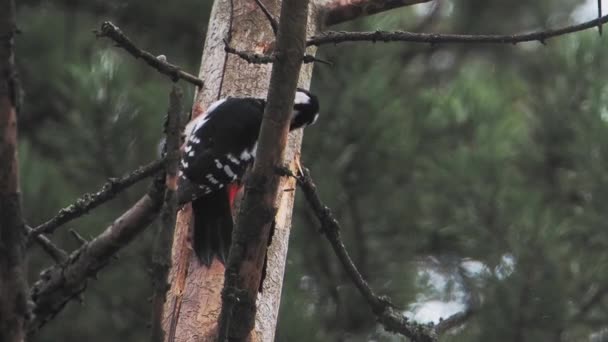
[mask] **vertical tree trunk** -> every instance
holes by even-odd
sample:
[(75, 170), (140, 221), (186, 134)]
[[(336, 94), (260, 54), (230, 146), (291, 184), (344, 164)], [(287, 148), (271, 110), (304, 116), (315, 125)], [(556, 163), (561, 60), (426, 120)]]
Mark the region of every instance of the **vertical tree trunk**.
[[(271, 66), (248, 64), (234, 55), (225, 55), (223, 39), (231, 38), (230, 44), (238, 50), (267, 54), (273, 49), (275, 37), (268, 22), (254, 0), (215, 0), (207, 32), (199, 77), (205, 81), (204, 87), (198, 92), (193, 108), (193, 117), (202, 114), (207, 106), (219, 98), (232, 95), (265, 97), (269, 83)], [(165, 331), (166, 341), (215, 341), (221, 305), (221, 294), (224, 278), (224, 266), (215, 260), (209, 268), (201, 266), (193, 256), (189, 241), (191, 217), (191, 206), (187, 206), (178, 213), (172, 255), (172, 269), (169, 277), (171, 286), (165, 302), (163, 327)], [(256, 319), (252, 341), (273, 341), (278, 313), (285, 266), (295, 192), (282, 192), (276, 203), (277, 210), (273, 239), (268, 251), (268, 265), (262, 293), (258, 296)], [(307, 34), (312, 37), (321, 26), (331, 25), (363, 16), (431, 0), (319, 0), (309, 7)], [(300, 155), (301, 131), (291, 134), (285, 154), (285, 161), (293, 168)], [(309, 88), (312, 74), (312, 63), (301, 68), (299, 87)], [(273, 15), (278, 18), (280, 0), (261, 0)], [(278, 189), (295, 189), (294, 179), (283, 178)], [(308, 54), (314, 54), (315, 48), (308, 47)]]
[[(237, 57), (225, 54), (223, 39), (228, 37), (231, 31), (231, 45), (237, 49), (267, 54), (271, 52), (275, 38), (268, 21), (253, 0), (216, 0), (213, 6), (205, 43), (199, 77), (206, 82), (198, 94), (193, 107), (193, 116), (200, 115), (210, 103), (224, 96), (248, 95), (265, 98), (269, 83), (271, 66), (249, 64)], [(179, 212), (175, 231), (170, 279), (170, 288), (164, 310), (164, 325), (166, 341), (215, 341), (221, 305), (220, 297), (224, 279), (224, 266), (215, 260), (209, 268), (201, 266), (192, 253), (189, 242), (191, 210), (188, 206)], [(277, 203), (276, 227), (268, 257), (268, 270), (261, 295), (259, 299), (254, 340), (267, 341), (273, 340), (281, 293), (294, 196), (294, 192), (283, 192)], [(301, 137), (298, 133), (290, 137), (285, 161), (293, 164), (299, 153)], [(308, 88), (312, 73), (312, 65), (307, 65), (302, 71), (299, 85)], [(278, 0), (263, 0), (266, 6), (277, 18), (280, 4)], [(279, 188), (296, 188), (292, 180), (283, 180)], [(315, 31), (310, 25), (309, 35)]]
[(17, 96), (16, 75), (14, 61), (14, 35), (16, 31), (15, 8), (13, 0), (0, 0), (0, 7), (0, 341), (7, 342), (16, 342), (23, 341), (25, 336), (25, 322), (28, 316), (27, 301), (27, 292), (25, 276), (24, 247), (25, 232), (21, 212), (17, 156), (17, 120), (16, 116)]
[(258, 291), (262, 280), (268, 241), (274, 224), (276, 204), (284, 192), (279, 187), (281, 178), (275, 169), (282, 164), (284, 152), (286, 148), (293, 109), (294, 96), (305, 51), (308, 4), (308, 0), (282, 0), (275, 51), (277, 58), (272, 67), (268, 97), (259, 135), (255, 162), (245, 185), (245, 195), (238, 215), (226, 268), (219, 327), (219, 340), (244, 341), (254, 327)]

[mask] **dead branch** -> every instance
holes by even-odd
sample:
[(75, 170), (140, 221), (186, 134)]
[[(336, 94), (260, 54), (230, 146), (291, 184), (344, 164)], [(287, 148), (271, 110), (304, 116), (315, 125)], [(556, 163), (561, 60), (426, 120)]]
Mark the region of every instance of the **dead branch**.
[(322, 203), (317, 192), (316, 187), (311, 177), (308, 169), (302, 167), (303, 175), (295, 176), (287, 169), (281, 169), (278, 171), (282, 174), (296, 177), (298, 184), (302, 190), (306, 199), (321, 225), (321, 229), (329, 242), (345, 270), (382, 325), (388, 331), (399, 333), (415, 342), (426, 342), (437, 341), (437, 335), (432, 325), (426, 325), (410, 322), (400, 311), (395, 309), (390, 300), (386, 297), (378, 296), (363, 278), (350, 257), (342, 241), (340, 234), (341, 227), (329, 208)]
[(147, 194), (145, 195), (127, 211), (113, 222), (105, 231), (89, 242), (85, 243), (71, 254), (65, 262), (50, 267), (41, 272), (40, 278), (32, 287), (30, 292), (31, 298), (35, 305), (34, 310), (34, 318), (28, 323), (28, 335), (34, 334), (50, 320), (61, 311), (70, 300), (77, 298), (86, 288), (88, 278), (94, 277), (105, 266), (109, 263), (118, 251), (127, 245), (155, 219), (163, 203), (164, 177), (157, 177)]
[(465, 311), (454, 314), (445, 319), (443, 319), (435, 326), (435, 330), (437, 335), (441, 335), (450, 330), (459, 326), (461, 326), (469, 320), (473, 316), (475, 312), (473, 309), (467, 308)]
[(235, 48), (231, 47), (227, 39), (224, 39), (223, 41), (225, 45), (224, 51), (230, 54), (233, 54), (237, 56), (251, 64), (266, 64), (273, 63), (276, 59), (276, 55), (268, 55), (253, 53), (242, 51), (236, 50)]
[(303, 56), (308, 14), (308, 0), (282, 0), (276, 51), (279, 56), (272, 68), (267, 104), (258, 140), (257, 155), (250, 176), (246, 182), (244, 198), (239, 211), (226, 268), (218, 333), (218, 341), (231, 340), (244, 341), (254, 327), (256, 308), (256, 301), (262, 280), (262, 272), (267, 251), (269, 238), (277, 209), (275, 205), (278, 195), (280, 178), (274, 171), (275, 167), (281, 163), (287, 143), (292, 108)]
[(335, 25), (361, 17), (375, 14), (397, 8), (432, 1), (430, 0), (382, 0), (378, 1), (360, 0), (331, 0), (322, 2), (318, 6), (319, 12), (324, 15), (324, 24), (327, 26)]
[(397, 41), (417, 43), (439, 44), (454, 43), (500, 44), (514, 44), (526, 42), (537, 41), (543, 44), (548, 40), (552, 38), (593, 28), (602, 24), (608, 22), (608, 15), (582, 23), (553, 30), (548, 30), (522, 34), (502, 35), (477, 35), (455, 34), (418, 33), (403, 31), (386, 31), (364, 32), (344, 32), (328, 31), (315, 36), (309, 39), (307, 43), (308, 46), (319, 46), (329, 44), (335, 44), (347, 42), (365, 41), (370, 42), (392, 42)]
[(149, 65), (161, 73), (170, 77), (175, 83), (180, 79), (184, 80), (192, 84), (202, 88), (204, 83), (201, 79), (193, 75), (183, 71), (179, 66), (169, 63), (163, 58), (157, 57), (150, 53), (137, 47), (119, 28), (109, 21), (107, 21), (102, 24), (100, 31), (95, 31), (96, 37), (106, 37), (114, 41), (116, 45), (124, 49), (136, 58), (141, 58)]
[(166, 134), (166, 150), (171, 157), (167, 160), (165, 171), (166, 176), (165, 183), (166, 188), (163, 208), (161, 214), (161, 220), (155, 242), (155, 249), (153, 257), (151, 273), (153, 286), (152, 304), (151, 341), (161, 342), (165, 339), (162, 325), (163, 309), (169, 287), (167, 280), (171, 264), (171, 249), (173, 242), (173, 236), (177, 213), (177, 200), (176, 195), (178, 180), (178, 167), (180, 158), (179, 154), (181, 133), (180, 117), (183, 109), (182, 104), (182, 92), (180, 88), (174, 85), (170, 95)]
[[(41, 247), (56, 263), (60, 263), (66, 260), (68, 256), (68, 253), (54, 244), (49, 238), (42, 234), (35, 237), (36, 241)], [(33, 228), (26, 226), (26, 231), (29, 235), (32, 232)]]
[(137, 169), (122, 177), (117, 179), (113, 178), (108, 180), (101, 189), (94, 193), (87, 193), (80, 197), (72, 204), (60, 210), (55, 217), (40, 225), (31, 230), (28, 235), (28, 244), (40, 234), (53, 233), (58, 227), (87, 213), (91, 210), (112, 199), (120, 193), (141, 180), (151, 176), (163, 168), (164, 159), (159, 159)]
[[(237, 50), (229, 45), (228, 39), (224, 39), (225, 48), (224, 49), (227, 53), (236, 55), (237, 56), (251, 64), (268, 64), (276, 62), (278, 58), (276, 54), (268, 55), (261, 54), (242, 51)], [(328, 65), (334, 65), (331, 62), (323, 60), (311, 55), (305, 54), (303, 57), (302, 62), (306, 64), (310, 63), (317, 62)]]

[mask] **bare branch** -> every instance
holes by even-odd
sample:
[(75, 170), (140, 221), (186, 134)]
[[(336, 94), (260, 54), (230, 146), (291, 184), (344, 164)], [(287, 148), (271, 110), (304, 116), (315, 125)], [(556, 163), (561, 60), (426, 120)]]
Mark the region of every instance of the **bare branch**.
[(298, 184), (302, 190), (307, 201), (320, 222), (322, 231), (330, 243), (334, 251), (345, 270), (382, 325), (388, 331), (399, 333), (412, 340), (418, 342), (425, 341), (423, 342), (437, 341), (437, 335), (432, 325), (426, 325), (410, 322), (400, 311), (395, 309), (388, 298), (377, 296), (362, 276), (350, 257), (341, 239), (340, 232), (340, 225), (333, 215), (330, 209), (321, 202), (314, 184), (308, 169), (303, 168), (303, 175), (295, 176), (287, 169), (279, 169), (281, 174), (288, 175), (296, 177)]
[(95, 31), (97, 37), (106, 37), (114, 41), (116, 45), (124, 49), (136, 58), (141, 58), (149, 65), (161, 73), (170, 77), (175, 82), (181, 79), (199, 87), (203, 87), (204, 82), (199, 78), (182, 70), (179, 66), (169, 63), (163, 58), (159, 58), (148, 52), (137, 47), (119, 28), (109, 21), (107, 21), (102, 24), (100, 31)]
[(230, 54), (234, 54), (251, 64), (266, 64), (273, 63), (277, 58), (273, 55), (266, 55), (241, 51), (239, 51), (229, 45), (228, 39), (224, 39), (223, 41), (225, 45), (224, 51)]
[(145, 195), (102, 233), (91, 241), (86, 243), (70, 254), (69, 258), (63, 263), (52, 266), (41, 272), (40, 279), (33, 285), (30, 295), (35, 305), (34, 312), (34, 318), (28, 323), (28, 334), (34, 334), (51, 319), (62, 310), (69, 301), (76, 298), (85, 290), (88, 278), (95, 277), (96, 273), (109, 263), (118, 251), (127, 245), (155, 219), (163, 203), (163, 190), (164, 178), (157, 177), (153, 185), (146, 195)]
[(397, 41), (417, 43), (442, 44), (449, 43), (468, 43), (491, 44), (515, 44), (525, 42), (537, 41), (544, 44), (549, 39), (564, 35), (589, 29), (608, 22), (608, 15), (579, 24), (552, 30), (541, 31), (523, 34), (503, 35), (475, 35), (453, 34), (418, 33), (403, 31), (386, 31), (364, 32), (342, 32), (330, 31), (322, 33), (313, 37), (308, 40), (307, 45), (321, 46), (321, 45), (360, 41), (377, 42), (390, 42)]
[[(237, 50), (229, 45), (228, 39), (224, 39), (225, 48), (224, 49), (226, 53), (237, 55), (237, 56), (251, 64), (267, 64), (274, 63), (279, 58), (274, 54), (270, 55), (266, 55), (260, 54), (241, 51)], [(334, 64), (330, 62), (323, 60), (311, 55), (305, 54), (302, 60), (305, 64), (316, 62), (332, 66)]]
[(324, 14), (324, 22), (326, 26), (334, 25), (355, 19), (361, 17), (375, 14), (397, 8), (432, 1), (430, 0), (379, 0), (374, 1), (364, 0), (332, 0), (321, 2), (318, 6), (319, 12)]
[(468, 321), (472, 317), (474, 313), (473, 309), (468, 308), (465, 311), (454, 314), (445, 319), (441, 320), (435, 327), (436, 334), (441, 335), (450, 330), (457, 327), (462, 325)]
[(69, 232), (79, 245), (86, 245), (89, 241), (82, 236), (76, 231), (73, 229), (69, 229)]
[[(66, 260), (68, 256), (67, 252), (57, 246), (46, 236), (41, 234), (35, 237), (36, 241), (41, 247), (56, 263), (60, 263)], [(29, 234), (34, 229), (26, 225), (26, 232)]]
[(278, 27), (278, 22), (276, 19), (261, 1), (262, 0), (255, 0), (255, 1), (262, 11), (268, 20), (274, 34), (277, 35)]
[(87, 193), (80, 197), (72, 204), (60, 210), (55, 217), (31, 230), (28, 235), (28, 244), (37, 236), (44, 233), (53, 233), (56, 228), (87, 213), (98, 206), (110, 200), (120, 193), (128, 188), (132, 185), (152, 175), (163, 168), (164, 159), (160, 159), (141, 167), (118, 179), (111, 178), (103, 185), (101, 189), (94, 193)]
[(161, 214), (161, 221), (157, 233), (151, 271), (153, 287), (152, 304), (151, 341), (162, 342), (165, 338), (162, 326), (163, 309), (169, 287), (167, 280), (171, 262), (171, 249), (173, 242), (173, 236), (177, 212), (177, 202), (176, 193), (178, 181), (178, 167), (180, 158), (179, 154), (181, 133), (180, 117), (182, 112), (182, 92), (180, 88), (174, 85), (170, 95), (170, 101), (168, 113), (166, 133), (166, 150), (171, 157), (167, 161), (165, 169), (166, 178), (165, 183), (166, 188), (163, 208)]

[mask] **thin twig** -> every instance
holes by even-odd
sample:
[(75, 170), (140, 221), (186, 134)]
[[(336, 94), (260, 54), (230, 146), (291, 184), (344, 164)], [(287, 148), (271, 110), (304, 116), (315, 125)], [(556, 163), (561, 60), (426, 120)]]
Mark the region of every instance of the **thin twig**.
[(235, 49), (235, 48), (231, 47), (228, 40), (224, 39), (223, 41), (225, 45), (224, 51), (229, 54), (233, 54), (237, 56), (251, 64), (266, 64), (273, 63), (277, 58), (273, 55), (266, 55), (241, 51)]
[(341, 239), (340, 232), (340, 225), (333, 215), (330, 209), (321, 202), (314, 184), (308, 169), (302, 167), (303, 175), (294, 176), (288, 169), (279, 169), (280, 174), (292, 176), (296, 178), (298, 184), (302, 190), (307, 201), (321, 224), (322, 231), (330, 243), (334, 251), (341, 263), (347, 273), (380, 322), (386, 330), (398, 333), (414, 341), (418, 342), (437, 341), (437, 335), (432, 325), (425, 325), (409, 321), (400, 311), (395, 309), (388, 298), (376, 295), (362, 276), (350, 257)]
[(274, 34), (277, 35), (278, 27), (278, 22), (276, 19), (265, 6), (261, 1), (262, 0), (255, 0), (255, 1), (262, 11), (268, 20)]
[(201, 79), (193, 75), (183, 71), (179, 66), (166, 62), (164, 58), (159, 58), (148, 52), (137, 47), (119, 28), (109, 21), (107, 21), (102, 24), (100, 31), (95, 31), (97, 37), (106, 37), (114, 41), (116, 45), (124, 49), (136, 58), (141, 58), (149, 65), (161, 73), (170, 77), (175, 82), (182, 79), (192, 84), (202, 88), (204, 83)]
[[(35, 237), (36, 242), (40, 245), (43, 250), (57, 263), (61, 263), (65, 261), (68, 257), (68, 253), (59, 247), (54, 244), (49, 238), (42, 234)], [(26, 231), (28, 234), (34, 229), (26, 225)]]
[(438, 335), (441, 335), (449, 330), (462, 325), (468, 321), (474, 314), (474, 310), (470, 309), (466, 309), (466, 310), (452, 315), (445, 319), (443, 319), (435, 326), (435, 330)]
[[(266, 55), (241, 51), (238, 50), (230, 46), (228, 40), (224, 39), (225, 48), (224, 49), (227, 53), (236, 55), (237, 56), (251, 64), (268, 64), (273, 63), (277, 60), (277, 56), (274, 54), (270, 55)], [(331, 66), (334, 64), (332, 62), (323, 60), (311, 55), (307, 54), (303, 56), (303, 63), (307, 64), (310, 63), (317, 62)]]
[(69, 229), (69, 233), (73, 236), (77, 243), (81, 246), (86, 245), (89, 241), (82, 236), (76, 231), (73, 229)]
[(560, 36), (593, 28), (602, 24), (608, 22), (608, 15), (579, 24), (551, 30), (541, 31), (523, 34), (503, 35), (477, 35), (453, 34), (418, 33), (403, 31), (348, 32), (344, 32), (328, 31), (315, 36), (309, 39), (307, 43), (308, 47), (312, 45), (317, 46), (328, 44), (336, 44), (346, 42), (364, 41), (375, 42), (384, 42), (401, 41), (405, 42), (439, 44), (452, 43), (506, 44), (515, 44), (525, 42), (537, 41), (544, 44), (549, 39)]
[(161, 220), (155, 242), (155, 249), (152, 262), (152, 272), (151, 276), (153, 285), (152, 306), (151, 341), (163, 342), (164, 338), (164, 332), (162, 328), (163, 309), (169, 287), (167, 282), (171, 261), (171, 250), (173, 242), (173, 235), (177, 212), (177, 201), (176, 194), (178, 178), (179, 153), (181, 132), (180, 118), (182, 111), (182, 92), (180, 88), (174, 85), (170, 95), (169, 108), (167, 117), (166, 134), (166, 151), (173, 157), (168, 159), (165, 168), (165, 192), (164, 203), (161, 215)]
[(40, 234), (53, 233), (55, 229), (62, 225), (83, 215), (100, 205), (110, 200), (123, 191), (135, 183), (152, 175), (163, 168), (164, 159), (160, 159), (141, 167), (118, 179), (110, 179), (103, 185), (101, 189), (94, 193), (87, 193), (80, 197), (72, 204), (60, 210), (55, 217), (40, 225), (33, 229), (28, 235), (28, 244)]

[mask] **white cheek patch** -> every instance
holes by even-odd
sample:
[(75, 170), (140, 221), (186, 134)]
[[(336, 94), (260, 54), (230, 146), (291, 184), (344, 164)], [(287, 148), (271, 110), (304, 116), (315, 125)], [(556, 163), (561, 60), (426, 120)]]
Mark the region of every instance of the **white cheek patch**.
[(309, 104), (311, 100), (310, 97), (310, 96), (303, 92), (299, 91), (297, 91), (295, 95), (294, 105), (301, 104)]

